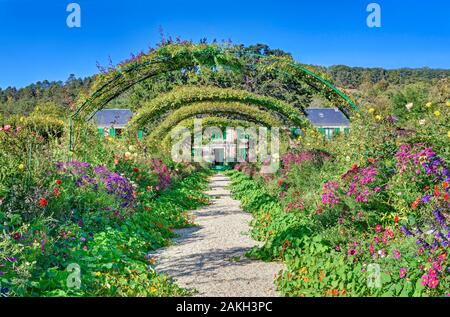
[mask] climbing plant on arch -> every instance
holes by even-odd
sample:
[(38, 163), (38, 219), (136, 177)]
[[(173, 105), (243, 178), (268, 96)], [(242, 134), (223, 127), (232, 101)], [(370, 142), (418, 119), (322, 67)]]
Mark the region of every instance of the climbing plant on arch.
[[(264, 110), (267, 114), (265, 115), (266, 121), (271, 117), (281, 117), (285, 124), (290, 124), (301, 127), (309, 126), (309, 122), (305, 117), (302, 111), (282, 101), (273, 98), (261, 96), (242, 90), (228, 89), (224, 89), (213, 87), (180, 87), (168, 93), (164, 94), (144, 105), (135, 115), (130, 122), (129, 127), (134, 130), (143, 129), (149, 131), (155, 126), (159, 125), (160, 118), (164, 118), (170, 112), (176, 111), (192, 104), (196, 104), (198, 109), (192, 115), (199, 114), (198, 110), (208, 111), (209, 106), (213, 111), (220, 111), (220, 105), (228, 106), (226, 113), (239, 112), (241, 104), (253, 107), (253, 111), (261, 116), (260, 111)], [(248, 115), (251, 116), (252, 112), (249, 110)], [(184, 112), (177, 112), (176, 113), (181, 114)], [(183, 119), (187, 118), (186, 115)], [(174, 118), (172, 113), (172, 119)]]
[(186, 41), (185, 43), (165, 45), (146, 54), (141, 54), (120, 64), (115, 68), (110, 68), (107, 72), (97, 75), (91, 93), (87, 96), (81, 96), (78, 102), (78, 108), (71, 117), (70, 124), (70, 149), (73, 149), (74, 135), (83, 124), (94, 116), (96, 112), (102, 109), (111, 101), (141, 81), (172, 71), (183, 71), (189, 68), (197, 68), (200, 72), (203, 67), (214, 70), (239, 71), (243, 68), (243, 56), (250, 55), (257, 57), (258, 66), (272, 68), (291, 74), (312, 87), (347, 114), (356, 109), (356, 105), (343, 93), (324, 78), (289, 58), (285, 57), (257, 55), (243, 52), (240, 46), (232, 45), (204, 44), (195, 44)]
[(280, 127), (284, 124), (279, 120), (275, 118), (269, 113), (258, 109), (250, 105), (234, 102), (202, 102), (200, 103), (195, 103), (181, 108), (168, 115), (156, 128), (152, 130), (148, 137), (149, 142), (161, 139), (175, 126), (181, 121), (197, 115), (207, 114), (222, 115), (238, 115), (248, 119), (250, 121), (260, 123), (266, 126)]

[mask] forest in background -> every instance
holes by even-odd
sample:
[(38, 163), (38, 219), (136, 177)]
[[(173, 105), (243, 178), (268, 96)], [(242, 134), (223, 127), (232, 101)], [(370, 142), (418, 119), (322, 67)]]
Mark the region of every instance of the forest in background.
[[(328, 67), (313, 66), (326, 74), (337, 87), (344, 90), (354, 98), (364, 97), (365, 102), (375, 95), (372, 91), (385, 92), (389, 90), (391, 94), (396, 91), (408, 89), (409, 85), (420, 86), (424, 89), (431, 89), (434, 84), (443, 79), (450, 78), (450, 69), (412, 68), (389, 69), (377, 68), (351, 67), (343, 65), (336, 65)], [(0, 119), (14, 115), (29, 115), (38, 105), (49, 104), (60, 107), (67, 113), (74, 110), (74, 103), (80, 92), (88, 93), (95, 76), (91, 76), (84, 78), (78, 78), (72, 73), (66, 81), (53, 81), (45, 80), (34, 83), (22, 88), (8, 87), (0, 87)], [(110, 106), (121, 108), (134, 104), (136, 100), (151, 99), (153, 94), (148, 92), (148, 88), (144, 83), (133, 89), (125, 96), (114, 101)], [(264, 44), (256, 44), (244, 48), (249, 52), (266, 55), (291, 56), (290, 54), (278, 49), (272, 49)], [(100, 72), (105, 68), (98, 65)]]

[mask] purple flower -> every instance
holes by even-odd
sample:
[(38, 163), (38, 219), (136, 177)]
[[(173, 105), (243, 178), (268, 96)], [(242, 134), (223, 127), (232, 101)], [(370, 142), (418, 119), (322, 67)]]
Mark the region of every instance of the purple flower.
[(430, 195), (427, 195), (423, 197), (421, 201), (424, 203), (428, 203), (430, 201), (431, 197)]
[(413, 236), (413, 234), (409, 231), (405, 225), (403, 225), (400, 230), (401, 232), (407, 236)]
[(439, 209), (435, 209), (433, 212), (433, 215), (435, 219), (440, 225), (445, 227), (446, 225), (446, 220), (444, 216), (442, 214)]

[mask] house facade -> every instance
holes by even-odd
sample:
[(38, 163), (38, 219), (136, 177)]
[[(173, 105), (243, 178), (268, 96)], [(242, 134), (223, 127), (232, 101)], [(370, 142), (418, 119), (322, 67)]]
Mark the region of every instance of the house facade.
[(348, 134), (350, 126), (350, 120), (345, 116), (343, 112), (336, 108), (306, 108), (305, 111), (310, 122), (323, 134), (327, 140), (333, 139), (333, 136), (341, 134)]
[(231, 129), (224, 129), (222, 136), (213, 134), (212, 132), (210, 142), (201, 146), (193, 146), (192, 151), (193, 156), (200, 155), (208, 160), (215, 169), (226, 169), (237, 162), (247, 161), (248, 157), (248, 138), (244, 135), (238, 146), (238, 141), (241, 137), (240, 135), (238, 139), (238, 131)]
[[(118, 137), (122, 134), (133, 114), (131, 110), (127, 109), (104, 109), (97, 112), (95, 116), (95, 121), (97, 125), (98, 131), (101, 136)], [(142, 139), (143, 135), (143, 131), (138, 131), (138, 138)]]

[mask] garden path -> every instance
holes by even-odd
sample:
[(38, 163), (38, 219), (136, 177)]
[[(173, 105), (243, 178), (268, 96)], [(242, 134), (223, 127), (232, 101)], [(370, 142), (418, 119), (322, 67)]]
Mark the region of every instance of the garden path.
[(189, 289), (194, 289), (198, 291), (197, 296), (240, 297), (271, 297), (278, 296), (273, 281), (276, 273), (283, 268), (282, 264), (272, 262), (267, 263), (246, 258), (243, 254), (259, 243), (251, 238), (249, 234), (250, 229), (249, 224), (252, 218), (250, 214), (241, 210), (239, 201), (231, 198), (228, 186), (230, 182), (228, 177), (217, 173), (210, 180), (210, 190), (206, 193), (211, 196), (212, 204), (191, 213), (197, 226), (176, 230), (181, 237), (174, 239), (174, 245), (157, 251), (155, 255), (157, 272), (165, 273), (173, 277), (179, 286)]

